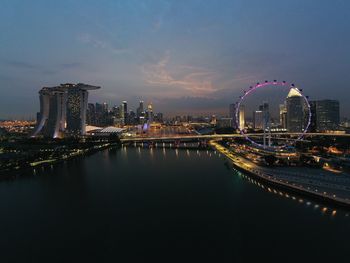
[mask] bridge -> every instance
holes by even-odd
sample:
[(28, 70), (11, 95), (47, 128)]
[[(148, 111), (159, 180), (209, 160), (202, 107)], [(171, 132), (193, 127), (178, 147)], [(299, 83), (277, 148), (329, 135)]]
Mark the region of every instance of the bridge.
[[(174, 141), (187, 141), (210, 140), (216, 139), (233, 138), (243, 138), (246, 136), (239, 134), (216, 134), (208, 135), (192, 134), (190, 135), (173, 135), (169, 136), (151, 137), (143, 136), (145, 137), (139, 137), (121, 138), (122, 143), (145, 142), (153, 142)], [(304, 137), (315, 137), (319, 136), (340, 137), (346, 137), (350, 139), (350, 134), (345, 134), (323, 133), (306, 133)], [(285, 133), (279, 132), (281, 133), (273, 133), (270, 135), (297, 137), (301, 134), (299, 133)], [(252, 137), (263, 136), (263, 133), (252, 133), (246, 135)]]

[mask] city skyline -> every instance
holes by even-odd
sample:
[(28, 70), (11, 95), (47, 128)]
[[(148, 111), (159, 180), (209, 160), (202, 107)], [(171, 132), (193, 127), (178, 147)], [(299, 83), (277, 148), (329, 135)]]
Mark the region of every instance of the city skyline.
[(350, 103), (348, 84), (350, 80), (350, 0), (71, 0), (0, 0), (0, 194), (0, 224), (1, 262), (167, 262), (262, 262), (276, 259), (282, 262), (344, 262), (349, 255), (348, 241), (350, 225)]
[(260, 80), (275, 79), (292, 81), (302, 88), (311, 100), (331, 99), (340, 100), (341, 117), (350, 117), (346, 86), (350, 79), (346, 71), (350, 65), (348, 48), (350, 40), (349, 18), (346, 12), (350, 7), (350, 3), (343, 1), (334, 1), (331, 6), (328, 1), (318, 1), (316, 6), (313, 2), (297, 1), (290, 2), (269, 1), (262, 5), (240, 1), (170, 1), (110, 1), (103, 5), (78, 1), (62, 1), (58, 3), (43, 1), (28, 3), (21, 1), (1, 1), (0, 6), (0, 20), (2, 27), (0, 59), (1, 81), (0, 96), (4, 98), (0, 106), (0, 118), (34, 118), (38, 109), (37, 90), (42, 87), (68, 82), (76, 83), (81, 82), (104, 87), (99, 92), (91, 95), (90, 102), (99, 101), (114, 105), (124, 100), (133, 101), (143, 100), (157, 105), (157, 110), (166, 114), (227, 113), (227, 105), (236, 101), (243, 90)]

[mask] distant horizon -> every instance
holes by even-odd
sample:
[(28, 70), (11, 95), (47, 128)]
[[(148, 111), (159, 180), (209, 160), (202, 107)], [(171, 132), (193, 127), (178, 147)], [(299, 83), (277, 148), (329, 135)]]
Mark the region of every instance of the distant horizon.
[[(153, 101), (138, 97), (131, 100), (123, 99), (115, 103), (110, 100), (98, 101), (92, 101), (91, 98), (98, 98), (95, 93), (99, 92), (100, 90), (89, 92), (89, 99), (88, 103), (107, 103), (110, 110), (113, 106), (120, 106), (123, 101), (128, 101), (128, 109), (136, 111), (139, 104), (139, 101), (143, 101), (145, 106), (151, 103), (154, 107), (153, 111), (156, 113), (160, 112), (164, 114), (165, 117), (170, 118), (177, 116), (184, 116), (188, 115), (195, 116), (209, 116), (216, 115), (222, 117), (229, 115), (229, 106), (230, 104), (238, 102), (239, 96), (243, 94), (243, 91), (248, 89), (249, 87), (244, 88), (246, 89), (242, 89), (241, 93), (234, 98), (234, 100), (228, 104), (221, 107), (211, 107), (211, 109), (200, 108), (201, 105), (195, 105), (200, 107), (195, 109), (191, 108), (174, 111), (164, 111), (160, 109), (157, 109), (157, 104)], [(3, 116), (0, 115), (0, 120), (36, 120), (36, 114), (40, 109), (39, 93), (40, 89), (47, 86), (43, 86), (37, 90), (37, 105), (38, 111), (36, 112), (23, 114)], [(212, 103), (213, 100), (208, 99), (210, 98), (194, 97), (183, 97), (178, 99), (180, 102), (181, 100), (185, 101), (188, 99), (194, 100), (196, 99), (201, 100), (205, 99)], [(321, 98), (317, 99), (307, 94), (305, 96), (309, 97), (308, 101), (321, 100), (334, 100), (341, 101), (336, 98)], [(350, 114), (348, 115), (344, 114), (342, 110), (342, 106), (340, 102), (340, 116), (341, 120), (350, 118)], [(246, 118), (250, 115), (251, 111), (246, 111)], [(162, 105), (164, 103), (159, 100), (154, 100)], [(58, 84), (49, 86), (50, 87), (60, 86)], [(270, 101), (265, 99), (260, 98), (261, 103), (263, 100)], [(260, 81), (256, 81), (250, 85), (253, 85)], [(101, 86), (101, 90), (103, 90), (103, 86)], [(267, 95), (271, 93), (271, 89)], [(69, 83), (67, 82), (61, 82), (64, 83)], [(78, 83), (83, 83), (81, 82), (75, 82)]]
[[(153, 107), (153, 113), (162, 113), (164, 116), (164, 118), (173, 118), (177, 116), (208, 117), (214, 116), (219, 117), (229, 117), (229, 104), (225, 107), (220, 108), (216, 110), (211, 111), (207, 111), (199, 109), (196, 111), (183, 109), (185, 110), (174, 112), (165, 112), (157, 109), (156, 105), (152, 103)], [(24, 115), (20, 116), (21, 115), (10, 117), (0, 117), (0, 121), (36, 121), (36, 112), (33, 114)], [(122, 101), (118, 104), (111, 104), (105, 101), (99, 101), (93, 102), (89, 100), (89, 103), (107, 103), (110, 111), (113, 106), (120, 106)], [(135, 103), (129, 104), (128, 100), (128, 111), (131, 110), (136, 111), (139, 100)], [(252, 111), (245, 110), (245, 120), (252, 120)], [(342, 112), (340, 112), (340, 121), (350, 120), (349, 116), (342, 115)], [(274, 118), (278, 118), (278, 116), (274, 116), (277, 114), (275, 114), (270, 117)], [(144, 105), (147, 106), (148, 102), (144, 100)], [(322, 100), (337, 100), (335, 99), (319, 99)], [(341, 110), (341, 104), (340, 107)], [(39, 104), (39, 99), (38, 102)]]

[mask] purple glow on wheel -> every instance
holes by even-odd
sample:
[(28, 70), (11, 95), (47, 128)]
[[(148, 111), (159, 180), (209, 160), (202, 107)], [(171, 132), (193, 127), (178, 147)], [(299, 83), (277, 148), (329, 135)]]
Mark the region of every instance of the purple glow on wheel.
[[(259, 82), (255, 85), (250, 87), (248, 91), (244, 91), (243, 95), (238, 98), (240, 98), (236, 104), (235, 114), (236, 118), (236, 125), (240, 131), (241, 135), (242, 135), (249, 141), (254, 145), (259, 147), (263, 147), (263, 145), (256, 142), (250, 138), (249, 137), (244, 130), (244, 126), (242, 130), (239, 124), (239, 110), (242, 103), (245, 98), (256, 90), (260, 88), (263, 88), (267, 86), (290, 86), (290, 88), (295, 88), (295, 84), (289, 84), (285, 81), (277, 81), (273, 80), (275, 81), (266, 81), (263, 83), (259, 83)], [(298, 141), (302, 139), (306, 133), (311, 123), (311, 110), (309, 102), (305, 95), (303, 94), (301, 90), (298, 90), (300, 94), (304, 100), (308, 108), (308, 119), (306, 127), (303, 130), (298, 137), (294, 141)], [(272, 148), (279, 149), (284, 147), (288, 145), (284, 145), (282, 146), (269, 146), (270, 150)]]

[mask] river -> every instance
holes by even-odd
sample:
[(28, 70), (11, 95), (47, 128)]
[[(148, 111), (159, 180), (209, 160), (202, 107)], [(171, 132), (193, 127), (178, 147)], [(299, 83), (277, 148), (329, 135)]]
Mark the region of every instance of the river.
[(49, 167), (41, 168), (12, 180), (0, 181), (0, 262), (203, 262), (244, 262), (255, 259), (262, 261), (271, 260), (283, 262), (318, 261), (347, 262), (349, 255), (348, 242), (350, 235), (350, 217), (346, 211), (335, 211), (331, 207), (323, 212), (319, 204), (299, 198), (286, 198), (284, 193), (271, 193), (239, 175), (222, 156), (212, 151), (161, 149), (143, 149), (130, 147), (119, 149), (104, 150), (93, 155)]

